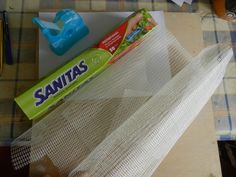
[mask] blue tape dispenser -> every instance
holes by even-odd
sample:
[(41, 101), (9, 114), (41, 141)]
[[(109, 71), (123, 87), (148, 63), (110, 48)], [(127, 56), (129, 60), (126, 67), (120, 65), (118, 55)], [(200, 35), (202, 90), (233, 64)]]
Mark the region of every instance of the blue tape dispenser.
[(68, 9), (64, 9), (62, 10), (57, 12), (55, 17), (52, 24), (52, 22), (43, 21), (37, 17), (33, 18), (33, 23), (34, 23), (39, 26), (39, 27), (41, 31), (48, 41), (50, 46), (50, 47), (54, 53), (58, 55), (62, 55), (67, 51), (78, 41), (84, 37), (89, 33), (89, 30), (82, 18), (78, 13), (72, 10)]

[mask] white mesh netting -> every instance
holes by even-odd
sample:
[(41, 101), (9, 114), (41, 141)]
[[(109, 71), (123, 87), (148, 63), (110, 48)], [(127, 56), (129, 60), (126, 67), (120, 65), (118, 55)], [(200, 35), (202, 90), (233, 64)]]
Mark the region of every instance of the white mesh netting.
[(206, 103), (223, 78), (226, 67), (232, 56), (232, 52), (230, 48), (218, 45), (205, 49), (197, 56), (193, 58), (187, 53), (170, 33), (164, 33), (157, 28), (150, 33), (141, 44), (95, 78), (78, 90), (56, 109), (47, 115), (30, 129), (19, 137), (13, 142), (11, 151), (13, 164), (18, 169), (32, 162), (38, 161), (46, 156), (50, 158), (54, 165), (60, 170), (60, 174), (75, 177), (79, 171), (88, 171), (91, 177), (111, 176), (122, 177), (147, 177), (151, 175)]

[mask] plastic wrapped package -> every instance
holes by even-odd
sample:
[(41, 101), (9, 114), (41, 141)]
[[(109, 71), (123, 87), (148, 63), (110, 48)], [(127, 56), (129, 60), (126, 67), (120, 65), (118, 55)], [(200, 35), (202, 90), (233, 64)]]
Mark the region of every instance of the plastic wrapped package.
[(38, 161), (43, 158), (48, 157), (59, 170), (60, 175), (74, 177), (81, 171), (88, 171), (92, 177), (108, 176), (126, 177), (151, 176), (152, 174), (206, 103), (222, 80), (226, 67), (232, 56), (232, 49), (226, 46), (218, 45), (205, 49), (195, 57), (190, 56), (170, 32), (165, 33), (157, 28), (147, 35), (143, 42), (98, 76), (89, 82), (69, 97), (59, 106), (13, 142), (11, 150), (13, 165), (18, 169), (32, 162)]

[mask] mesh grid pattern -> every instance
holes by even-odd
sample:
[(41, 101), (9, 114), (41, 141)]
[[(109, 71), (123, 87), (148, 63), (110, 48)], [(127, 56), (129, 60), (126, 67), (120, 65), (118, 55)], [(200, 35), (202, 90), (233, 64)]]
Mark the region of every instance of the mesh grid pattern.
[(206, 49), (197, 56), (193, 58), (186, 52), (172, 35), (156, 28), (147, 37), (140, 45), (76, 92), (55, 110), (46, 116), (29, 130), (16, 139), (12, 144), (12, 158), (14, 166), (18, 169), (30, 163), (41, 159), (47, 155), (63, 175), (73, 177), (80, 171), (88, 171), (92, 177), (109, 176), (125, 177), (150, 176), (193, 120), (208, 100), (221, 81), (226, 67), (232, 55), (232, 50), (221, 46), (216, 46)]

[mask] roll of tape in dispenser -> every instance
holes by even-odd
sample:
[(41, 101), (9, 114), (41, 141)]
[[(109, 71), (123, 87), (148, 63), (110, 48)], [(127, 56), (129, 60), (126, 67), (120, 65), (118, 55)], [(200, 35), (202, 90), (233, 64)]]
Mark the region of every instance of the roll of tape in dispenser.
[(33, 23), (34, 23), (39, 26), (39, 27), (41, 31), (48, 41), (50, 46), (50, 47), (54, 53), (58, 55), (62, 55), (66, 52), (78, 41), (84, 37), (89, 33), (89, 30), (82, 18), (78, 13), (72, 10), (68, 9), (64, 9), (56, 13), (56, 15), (53, 21), (54, 22), (50, 22), (44, 21), (42, 20), (37, 17), (33, 18)]

